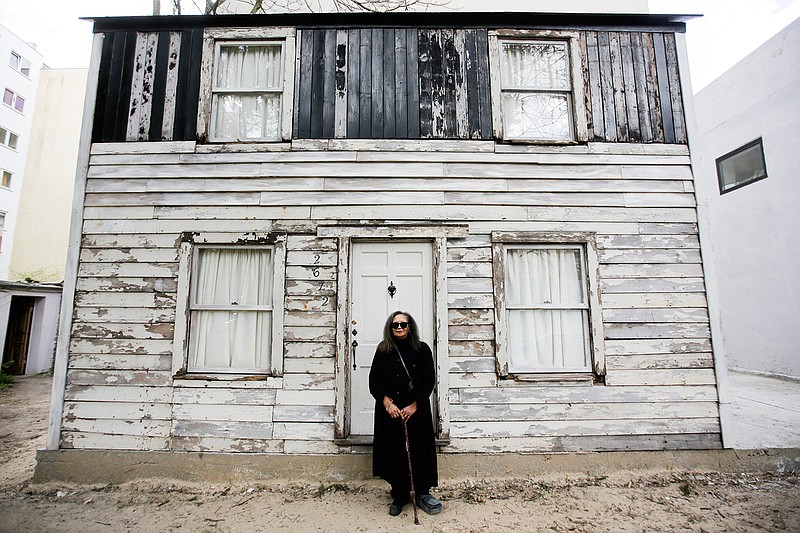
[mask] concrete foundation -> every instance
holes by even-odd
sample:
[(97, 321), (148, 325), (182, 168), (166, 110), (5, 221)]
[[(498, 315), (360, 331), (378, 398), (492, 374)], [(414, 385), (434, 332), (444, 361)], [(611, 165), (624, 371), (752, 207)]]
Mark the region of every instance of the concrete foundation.
[[(317, 483), (371, 480), (371, 455), (295, 455), (192, 453), (85, 450), (39, 450), (33, 481), (39, 483), (54, 481), (81, 483), (123, 483), (139, 479), (162, 478), (194, 482), (228, 483), (277, 482), (287, 480)], [(792, 472), (800, 470), (800, 449), (776, 449), (772, 450), (723, 450), (589, 453), (583, 454), (488, 455), (476, 454), (439, 455), (440, 480), (530, 477), (575, 474), (597, 476), (623, 471), (650, 471), (667, 470), (733, 472)]]

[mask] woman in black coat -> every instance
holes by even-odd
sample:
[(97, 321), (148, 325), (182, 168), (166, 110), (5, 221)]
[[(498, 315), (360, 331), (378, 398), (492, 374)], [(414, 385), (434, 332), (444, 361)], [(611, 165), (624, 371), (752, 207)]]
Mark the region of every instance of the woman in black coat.
[(429, 514), (436, 514), (442, 510), (442, 503), (430, 495), (430, 488), (438, 485), (437, 462), (430, 399), (435, 383), (435, 373), (431, 348), (420, 340), (416, 322), (408, 312), (395, 311), (386, 321), (382, 341), (377, 348), (369, 375), (370, 392), (376, 400), (374, 427), (373, 462), (373, 474), (387, 480), (391, 485), (392, 504), (389, 511), (392, 516), (399, 515), (410, 496), (410, 484), (403, 421), (407, 424), (417, 505)]

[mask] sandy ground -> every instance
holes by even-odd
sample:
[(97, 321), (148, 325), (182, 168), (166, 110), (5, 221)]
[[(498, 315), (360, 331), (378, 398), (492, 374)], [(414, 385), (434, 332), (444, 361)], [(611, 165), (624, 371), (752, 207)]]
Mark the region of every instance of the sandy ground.
[(24, 377), (10, 390), (0, 391), (0, 532), (9, 532), (253, 532), (381, 532), (410, 531), (439, 533), (460, 532), (576, 531), (581, 532), (713, 532), (800, 531), (800, 477), (796, 474), (732, 474), (720, 472), (657, 472), (647, 473), (621, 472), (605, 478), (552, 476), (546, 479), (447, 480), (434, 493), (445, 503), (445, 510), (436, 517), (419, 513), (420, 525), (415, 526), (410, 505), (397, 518), (387, 515), (389, 500), (386, 484), (378, 480), (327, 486), (288, 483), (244, 486), (192, 484), (149, 479), (120, 485), (30, 484), (36, 449), (44, 445), (50, 389), (49, 376)]

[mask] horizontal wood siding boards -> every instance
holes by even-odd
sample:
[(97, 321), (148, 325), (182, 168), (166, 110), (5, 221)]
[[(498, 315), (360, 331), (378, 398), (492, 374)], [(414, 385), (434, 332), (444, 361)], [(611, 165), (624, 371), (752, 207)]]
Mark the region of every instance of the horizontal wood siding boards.
[[(332, 443), (336, 397), (336, 326), (338, 269), (337, 238), (316, 238), (319, 225), (351, 220), (353, 225), (411, 225), (422, 220), (468, 222), (470, 235), (446, 240), (446, 272), (451, 442), (443, 451), (496, 449), (510, 452), (534, 449), (552, 452), (565, 445), (577, 450), (718, 448), (720, 444), (708, 318), (694, 204), (686, 186), (692, 178), (685, 152), (567, 152), (561, 159), (557, 153), (391, 152), (188, 153), (178, 144), (141, 152), (107, 147), (93, 157), (70, 350), (68, 397), (72, 413), (82, 414), (65, 426), (63, 445), (110, 448), (282, 453), (341, 453)], [(606, 384), (531, 386), (496, 377), (491, 231), (562, 231), (576, 229), (597, 232), (600, 291), (607, 357)], [(182, 231), (282, 231), (289, 230), (286, 247), (284, 376), (259, 382), (174, 379), (171, 371), (177, 283), (177, 251)], [(167, 404), (169, 429), (136, 420), (123, 432), (129, 405)], [(95, 416), (97, 403), (121, 404), (107, 418)], [(126, 386), (118, 398), (108, 397), (112, 388)]]

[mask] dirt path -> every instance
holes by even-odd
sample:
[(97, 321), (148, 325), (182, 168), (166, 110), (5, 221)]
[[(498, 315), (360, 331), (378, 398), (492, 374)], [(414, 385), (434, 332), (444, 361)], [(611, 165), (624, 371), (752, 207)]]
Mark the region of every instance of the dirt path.
[(47, 377), (21, 378), (16, 386), (0, 393), (0, 532), (230, 532), (379, 532), (412, 531), (421, 533), (550, 531), (559, 532), (671, 532), (680, 531), (713, 532), (800, 531), (800, 477), (794, 475), (657, 472), (646, 475), (622, 472), (607, 478), (553, 476), (547, 479), (475, 480), (447, 481), (434, 493), (445, 502), (445, 511), (435, 517), (420, 513), (420, 525), (415, 527), (410, 506), (397, 518), (387, 514), (389, 499), (385, 484), (379, 481), (326, 486), (287, 484), (240, 486), (172, 483), (161, 480), (146, 480), (119, 485), (93, 486), (60, 484), (30, 485), (35, 449), (44, 445), (50, 383)]

